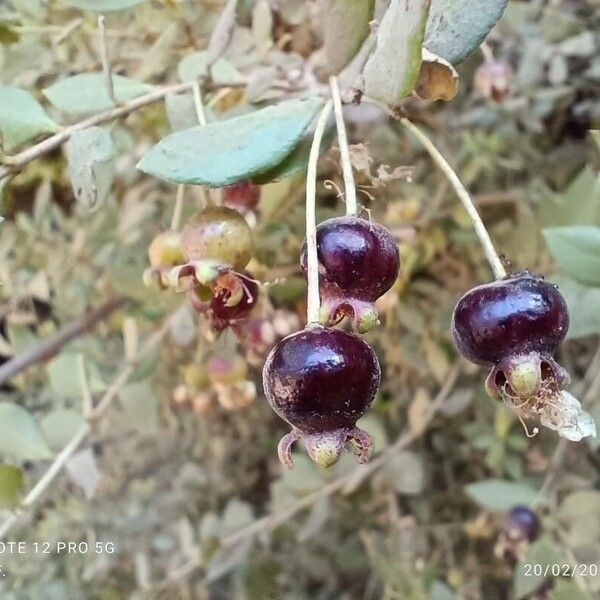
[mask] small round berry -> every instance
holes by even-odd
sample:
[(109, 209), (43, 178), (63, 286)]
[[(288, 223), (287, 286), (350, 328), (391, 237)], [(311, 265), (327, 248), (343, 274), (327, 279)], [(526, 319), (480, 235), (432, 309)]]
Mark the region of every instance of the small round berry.
[(522, 355), (536, 352), (551, 355), (566, 336), (569, 324), (569, 317), (566, 302), (556, 287), (539, 276), (525, 272), (517, 272), (499, 280), (473, 288), (460, 299), (454, 311), (452, 322), (452, 331), (457, 348), (466, 358), (479, 365), (495, 364), (508, 355)]
[(540, 527), (540, 523), (536, 514), (528, 507), (519, 505), (510, 510), (506, 517), (503, 529), (505, 534), (509, 540), (514, 541), (526, 540), (530, 542), (535, 540), (539, 533)]
[[(355, 330), (366, 331), (377, 322), (377, 312), (373, 304), (376, 300), (392, 287), (398, 275), (400, 264), (398, 247), (393, 237), (386, 228), (376, 223), (355, 216), (346, 216), (326, 220), (317, 227), (317, 248), (320, 271), (320, 290), (322, 301), (323, 321), (329, 325), (337, 323), (345, 316), (352, 317)], [(306, 272), (306, 242), (301, 252), (301, 266)]]
[(153, 269), (158, 269), (172, 267), (184, 263), (185, 261), (181, 245), (181, 232), (173, 230), (167, 230), (154, 238), (149, 246), (148, 253), (150, 264)]
[(188, 220), (182, 231), (181, 238), (183, 252), (188, 262), (201, 261), (207, 261), (228, 266), (236, 271), (242, 270), (250, 261), (252, 253), (252, 234), (250, 228), (242, 216), (235, 210), (225, 207), (211, 206), (202, 210)]
[(253, 210), (258, 204), (261, 192), (260, 187), (254, 184), (250, 181), (243, 181), (223, 188), (223, 192), (222, 201), (224, 206), (243, 212)]
[(276, 413), (293, 427), (293, 431), (282, 439), (279, 449), (280, 458), (285, 465), (291, 466), (291, 446), (297, 439), (302, 439), (311, 458), (323, 466), (328, 466), (336, 462), (346, 443), (350, 441), (349, 448), (357, 454), (360, 462), (367, 462), (373, 445), (370, 436), (355, 426), (356, 422), (366, 411), (375, 398), (380, 380), (380, 367), (375, 353), (362, 338), (339, 330), (314, 326), (288, 336), (276, 345), (268, 356), (263, 371), (263, 385), (268, 402)]

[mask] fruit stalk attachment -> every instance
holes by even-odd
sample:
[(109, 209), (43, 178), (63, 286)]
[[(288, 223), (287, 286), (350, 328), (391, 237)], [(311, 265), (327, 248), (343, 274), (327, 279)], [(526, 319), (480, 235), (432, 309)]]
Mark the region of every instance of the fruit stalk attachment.
[(358, 214), (358, 208), (355, 184), (349, 150), (344, 120), (338, 80), (336, 76), (332, 76), (329, 80), (333, 103), (342, 170), (344, 182), (345, 192), (346, 215), (351, 216)]
[(445, 175), (454, 189), (468, 214), (472, 222), (476, 234), (479, 239), (484, 251), (486, 258), (490, 265), (496, 279), (502, 279), (507, 274), (503, 264), (495, 248), (488, 232), (467, 190), (455, 172), (443, 156), (427, 136), (417, 127), (406, 118), (402, 118), (400, 121), (421, 143)]
[(320, 302), (316, 224), (316, 190), (317, 166), (321, 144), (325, 128), (332, 111), (333, 102), (329, 99), (320, 114), (315, 130), (308, 160), (306, 184), (306, 233), (307, 255), (307, 279), (308, 283), (307, 302), (307, 324), (319, 324)]

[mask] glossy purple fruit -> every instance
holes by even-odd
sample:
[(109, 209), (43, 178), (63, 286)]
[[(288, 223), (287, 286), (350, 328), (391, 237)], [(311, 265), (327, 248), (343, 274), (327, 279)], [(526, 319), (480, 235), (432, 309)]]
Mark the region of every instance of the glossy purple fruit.
[(279, 445), (279, 458), (284, 465), (292, 467), (291, 448), (295, 441), (302, 440), (311, 458), (321, 466), (330, 466), (336, 462), (345, 446), (357, 455), (359, 462), (367, 462), (373, 449), (370, 435), (356, 426), (356, 422), (366, 411), (375, 398), (380, 383), (380, 369), (377, 357), (369, 345), (358, 336), (334, 329), (317, 326), (312, 326), (285, 338), (275, 346), (267, 358), (263, 371), (263, 383), (266, 397), (274, 411), (292, 426), (292, 432), (283, 437)]
[(239, 275), (224, 276), (219, 280), (219, 284), (212, 292), (201, 286), (197, 286), (188, 292), (191, 305), (199, 313), (208, 318), (213, 328), (217, 331), (221, 331), (228, 327), (248, 318), (258, 300), (259, 290), (257, 283), (247, 271)]
[(535, 540), (539, 534), (540, 524), (538, 517), (531, 509), (525, 506), (518, 505), (511, 509), (506, 516), (503, 528), (505, 534), (509, 540), (514, 541), (526, 540), (530, 542)]
[[(391, 288), (398, 276), (400, 264), (398, 247), (393, 237), (385, 227), (362, 218), (350, 216), (329, 219), (321, 223), (317, 229), (317, 241), (320, 272), (321, 322), (331, 326), (346, 316), (352, 320), (354, 329), (361, 332), (366, 331), (376, 324), (378, 316), (374, 304), (376, 300)], [(306, 271), (306, 242), (301, 253), (301, 267)]]
[(538, 275), (524, 271), (511, 274), (500, 280), (473, 288), (460, 299), (454, 311), (452, 322), (452, 331), (457, 348), (467, 358), (476, 364), (493, 366), (487, 382), (488, 390), (494, 397), (529, 398), (535, 396), (544, 382), (560, 385), (568, 382), (568, 375), (551, 356), (567, 334), (569, 323), (568, 310), (564, 299), (556, 287)]
[(260, 199), (261, 188), (249, 181), (243, 181), (223, 188), (223, 205), (241, 212), (246, 212), (252, 210), (257, 206)]

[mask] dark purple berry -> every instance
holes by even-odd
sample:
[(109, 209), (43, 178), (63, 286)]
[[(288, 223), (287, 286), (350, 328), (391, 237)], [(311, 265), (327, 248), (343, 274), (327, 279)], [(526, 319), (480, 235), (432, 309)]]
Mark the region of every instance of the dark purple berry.
[(540, 528), (540, 523), (536, 514), (528, 507), (519, 505), (511, 509), (507, 515), (504, 524), (503, 530), (507, 538), (511, 541), (517, 541), (526, 540), (530, 542), (534, 541), (538, 536)]
[[(351, 318), (355, 329), (362, 332), (366, 331), (377, 323), (377, 312), (374, 306), (375, 301), (391, 288), (398, 276), (400, 261), (398, 246), (389, 231), (379, 224), (354, 216), (347, 216), (330, 219), (321, 223), (317, 229), (317, 240), (320, 275), (320, 289), (322, 304), (322, 323), (329, 325), (335, 324), (346, 316)], [(301, 252), (301, 266), (306, 271), (306, 242)]]
[(503, 279), (473, 288), (460, 299), (454, 311), (452, 326), (455, 343), (462, 354), (477, 365), (495, 364), (508, 355), (536, 352), (552, 354), (565, 338), (569, 324), (568, 310), (564, 299), (556, 287), (539, 276), (524, 272), (509, 275)]
[(279, 445), (279, 458), (287, 466), (292, 467), (291, 447), (295, 441), (302, 440), (313, 460), (323, 466), (329, 466), (337, 461), (345, 445), (357, 455), (359, 462), (366, 462), (372, 450), (372, 439), (367, 433), (356, 427), (356, 422), (366, 411), (375, 398), (380, 380), (380, 369), (377, 357), (369, 345), (358, 336), (334, 329), (314, 326), (288, 336), (276, 345), (267, 358), (263, 372), (263, 383), (266, 397), (274, 411), (292, 426), (292, 432), (283, 437)]
[(260, 187), (249, 181), (243, 181), (223, 188), (223, 192), (222, 201), (224, 206), (243, 212), (251, 211), (257, 206), (260, 199), (261, 192)]
[(556, 287), (539, 276), (524, 271), (511, 274), (500, 280), (473, 288), (460, 299), (454, 311), (452, 322), (452, 331), (457, 348), (466, 358), (479, 365), (494, 365), (487, 382), (488, 390), (494, 397), (529, 398), (536, 396), (545, 380), (553, 389), (568, 381), (567, 373), (551, 357), (568, 332), (569, 318), (567, 307), (564, 299)]

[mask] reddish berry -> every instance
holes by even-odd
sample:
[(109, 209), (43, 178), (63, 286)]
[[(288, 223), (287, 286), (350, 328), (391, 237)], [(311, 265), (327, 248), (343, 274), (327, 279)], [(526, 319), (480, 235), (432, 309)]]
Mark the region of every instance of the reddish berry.
[[(330, 325), (337, 323), (345, 316), (350, 317), (356, 330), (363, 332), (371, 328), (377, 321), (377, 312), (373, 303), (394, 284), (399, 272), (400, 260), (397, 244), (387, 229), (380, 225), (358, 217), (346, 216), (330, 219), (320, 224), (317, 229), (317, 241), (320, 272), (320, 288), (322, 303), (322, 323)], [(301, 252), (301, 265), (306, 271), (306, 242)]]
[(189, 297), (191, 305), (197, 312), (206, 316), (215, 330), (220, 331), (247, 318), (256, 304), (258, 299), (259, 290), (258, 285), (247, 271), (240, 276), (232, 274), (223, 276), (218, 280), (218, 284), (215, 288), (212, 295), (202, 286), (198, 286), (189, 291)]
[(508, 355), (525, 354), (533, 351), (551, 355), (566, 336), (569, 324), (569, 317), (565, 300), (555, 286), (547, 282), (540, 276), (524, 272), (507, 275), (504, 279), (475, 287), (460, 299), (454, 311), (452, 326), (455, 343), (462, 354), (476, 364), (495, 364)]
[(561, 388), (569, 381), (568, 373), (551, 356), (568, 333), (569, 317), (565, 300), (555, 286), (545, 281), (542, 276), (523, 271), (509, 275), (500, 280), (473, 288), (460, 299), (455, 309), (452, 322), (452, 331), (457, 349), (473, 363), (492, 366), (486, 382), (487, 391), (491, 396), (511, 404), (517, 413), (524, 418), (538, 417), (543, 425), (556, 430), (563, 436), (576, 441), (588, 435), (596, 435), (592, 418), (581, 409), (581, 403)]
[(236, 271), (243, 269), (248, 263), (252, 255), (252, 236), (250, 228), (242, 216), (235, 210), (224, 207), (211, 206), (202, 210), (188, 220), (183, 229), (181, 236), (183, 252), (188, 262), (195, 262), (204, 261), (218, 265), (224, 265)]
[(359, 462), (367, 462), (372, 450), (372, 438), (366, 433), (355, 426), (356, 422), (366, 411), (375, 398), (380, 380), (380, 367), (375, 353), (360, 337), (339, 330), (314, 326), (288, 336), (278, 343), (268, 356), (263, 371), (263, 383), (266, 397), (274, 411), (292, 426), (292, 432), (283, 437), (279, 445), (279, 456), (282, 464), (292, 467), (291, 447), (295, 441), (302, 440), (311, 458), (321, 466), (329, 466), (336, 462), (345, 446), (358, 455)]
[(222, 201), (224, 206), (243, 212), (251, 211), (256, 207), (259, 201), (261, 192), (260, 187), (249, 181), (243, 181), (223, 188), (223, 197)]
[(503, 529), (505, 534), (509, 540), (514, 541), (526, 540), (530, 542), (534, 541), (539, 534), (540, 524), (538, 517), (531, 509), (525, 506), (516, 506), (509, 511), (506, 517)]

